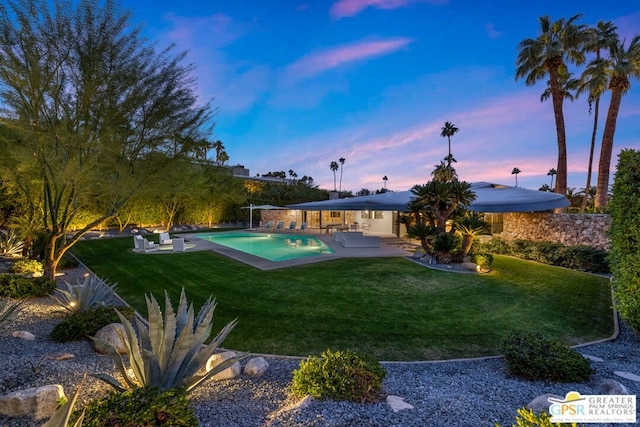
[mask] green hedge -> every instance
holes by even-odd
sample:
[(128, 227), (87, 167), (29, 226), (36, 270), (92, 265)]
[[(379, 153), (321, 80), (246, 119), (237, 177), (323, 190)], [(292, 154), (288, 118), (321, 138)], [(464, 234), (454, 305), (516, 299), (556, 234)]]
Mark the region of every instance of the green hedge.
[(5, 274), (0, 274), (0, 297), (20, 298), (41, 297), (49, 295), (53, 293), (56, 287), (56, 283), (44, 277), (32, 278), (28, 278), (19, 275)]
[(610, 258), (616, 302), (616, 307), (620, 314), (636, 332), (640, 332), (640, 196), (640, 151), (634, 150), (622, 150), (620, 154), (613, 189), (613, 196), (610, 206), (612, 224), (609, 231), (612, 245)]
[(491, 253), (514, 256), (523, 259), (535, 261), (550, 265), (560, 266), (576, 270), (597, 273), (610, 273), (610, 269), (607, 252), (599, 249), (584, 245), (574, 246), (564, 246), (558, 243), (550, 242), (537, 242), (519, 239), (508, 242), (500, 238), (495, 237), (491, 240), (480, 245), (477, 251), (483, 251)]

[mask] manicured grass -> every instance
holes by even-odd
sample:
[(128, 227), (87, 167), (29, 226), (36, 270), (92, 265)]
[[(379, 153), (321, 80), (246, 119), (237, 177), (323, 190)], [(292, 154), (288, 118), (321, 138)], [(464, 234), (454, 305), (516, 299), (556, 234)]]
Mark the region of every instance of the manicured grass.
[(304, 356), (320, 354), (325, 349), (351, 349), (368, 353), (382, 360), (420, 360), (478, 356), (497, 354), (500, 341), (513, 329), (522, 328), (565, 338), (574, 344), (611, 336), (613, 329), (609, 281), (605, 278), (496, 255), (491, 274), (475, 275), (434, 271), (402, 258), (345, 259), (310, 265), (264, 272), (209, 251), (203, 252), (154, 255), (132, 253), (131, 237), (79, 242), (72, 252), (100, 277), (119, 283), (118, 293), (145, 316), (144, 294), (152, 292), (163, 304), (163, 289), (167, 290), (176, 305), (180, 291), (184, 286), (189, 301), (194, 301), (197, 308), (212, 294), (217, 298), (214, 334), (233, 318), (239, 318), (239, 323), (224, 343), (224, 347), (253, 352)]

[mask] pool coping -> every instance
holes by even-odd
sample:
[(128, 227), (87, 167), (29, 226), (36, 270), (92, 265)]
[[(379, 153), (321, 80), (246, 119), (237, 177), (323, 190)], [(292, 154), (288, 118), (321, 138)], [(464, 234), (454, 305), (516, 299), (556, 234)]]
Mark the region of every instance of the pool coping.
[[(278, 234), (296, 236), (311, 236), (316, 238), (326, 244), (334, 253), (280, 261), (272, 261), (237, 250), (197, 237), (195, 234), (179, 234), (186, 240), (196, 244), (197, 248), (190, 250), (210, 250), (258, 269), (265, 271), (317, 263), (346, 258), (385, 257), (405, 257), (413, 255), (409, 251), (397, 248), (387, 244), (382, 241), (379, 248), (345, 248), (337, 242), (334, 242), (331, 235), (311, 233), (291, 233), (283, 232)], [(244, 231), (251, 232), (262, 233), (262, 230), (250, 230), (248, 229)]]

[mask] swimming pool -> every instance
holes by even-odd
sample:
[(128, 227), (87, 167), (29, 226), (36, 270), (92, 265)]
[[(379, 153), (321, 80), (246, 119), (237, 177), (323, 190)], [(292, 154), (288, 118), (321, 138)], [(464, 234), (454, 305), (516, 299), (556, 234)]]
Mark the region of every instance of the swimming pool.
[(333, 250), (317, 238), (311, 236), (280, 234), (274, 234), (239, 232), (225, 232), (223, 233), (208, 233), (196, 234), (193, 236), (221, 245), (275, 262), (333, 253)]

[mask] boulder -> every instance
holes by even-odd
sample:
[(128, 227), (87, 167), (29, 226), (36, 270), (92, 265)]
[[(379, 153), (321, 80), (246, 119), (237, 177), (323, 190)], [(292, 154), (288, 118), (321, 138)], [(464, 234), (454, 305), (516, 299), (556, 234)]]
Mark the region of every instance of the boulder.
[(50, 417), (54, 414), (58, 403), (60, 399), (66, 398), (62, 385), (49, 385), (16, 391), (0, 397), (0, 414), (11, 416), (23, 416), (28, 415), (37, 420)]
[[(119, 354), (126, 354), (126, 346), (123, 337), (126, 337), (126, 332), (124, 326), (120, 323), (114, 323), (107, 325), (101, 329), (95, 334), (95, 338), (100, 339), (109, 343), (117, 350)], [(98, 353), (107, 354), (108, 352), (104, 346), (94, 340), (94, 348)]]
[(425, 252), (417, 251), (412, 256), (413, 259), (417, 259), (418, 260), (423, 258), (427, 254), (423, 253)]
[(538, 414), (543, 411), (549, 414), (549, 408), (551, 404), (548, 400), (548, 398), (552, 398), (560, 400), (564, 400), (566, 396), (562, 396), (555, 394), (548, 393), (536, 397), (530, 402), (525, 406), (530, 409), (534, 412)]
[(466, 270), (473, 271), (477, 271), (477, 264), (470, 262), (463, 262), (461, 265), (462, 268)]
[(630, 394), (628, 390), (624, 385), (617, 381), (610, 379), (603, 379), (595, 382), (592, 386), (595, 392), (594, 394), (603, 395), (626, 395)]
[(266, 360), (262, 357), (257, 357), (249, 360), (246, 364), (244, 368), (244, 374), (253, 377), (259, 377), (263, 375), (268, 369), (269, 365)]
[[(209, 358), (206, 364), (206, 371), (209, 372), (210, 371), (223, 362), (227, 360), (236, 355), (236, 353), (232, 351), (226, 351), (221, 353), (215, 354)], [(237, 377), (241, 372), (241, 367), (240, 362), (236, 362), (228, 368), (210, 377), (214, 380), (231, 379)]]
[(387, 404), (389, 405), (394, 412), (397, 412), (401, 410), (410, 409), (414, 409), (414, 406), (411, 405), (403, 401), (405, 399), (399, 396), (389, 395), (386, 399)]
[(284, 408), (277, 412), (277, 414), (280, 414), (288, 412), (299, 411), (308, 408), (315, 399), (312, 396), (308, 395), (303, 398), (297, 402), (289, 406)]
[(25, 340), (31, 341), (35, 340), (35, 335), (27, 331), (14, 331), (12, 334), (13, 337), (19, 338)]

